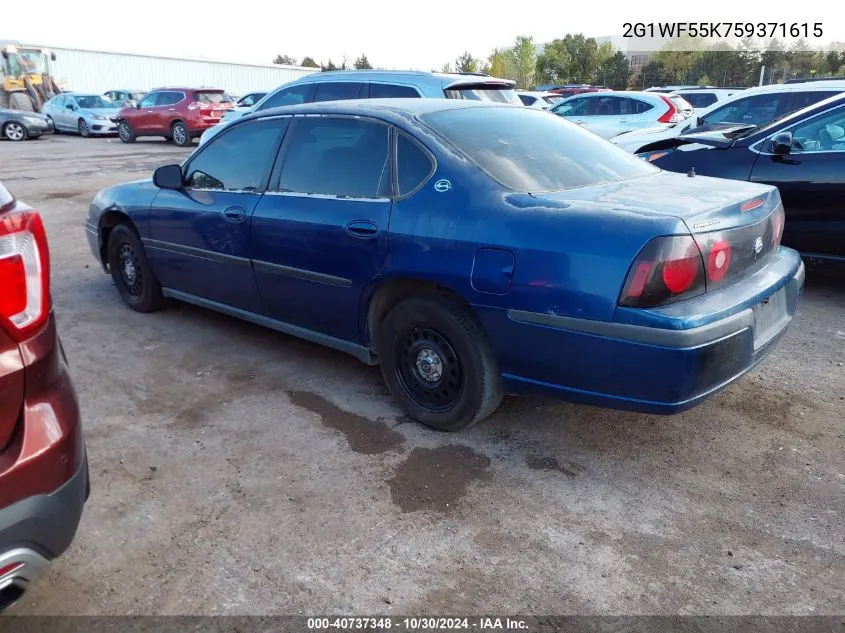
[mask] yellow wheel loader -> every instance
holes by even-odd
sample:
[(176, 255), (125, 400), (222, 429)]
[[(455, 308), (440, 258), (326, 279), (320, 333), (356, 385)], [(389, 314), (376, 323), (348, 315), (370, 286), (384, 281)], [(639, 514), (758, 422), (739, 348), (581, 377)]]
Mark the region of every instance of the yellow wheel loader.
[(62, 91), (51, 74), (50, 62), (56, 59), (55, 53), (42, 48), (24, 46), (17, 42), (0, 40), (0, 106), (18, 110), (40, 112), (45, 102)]

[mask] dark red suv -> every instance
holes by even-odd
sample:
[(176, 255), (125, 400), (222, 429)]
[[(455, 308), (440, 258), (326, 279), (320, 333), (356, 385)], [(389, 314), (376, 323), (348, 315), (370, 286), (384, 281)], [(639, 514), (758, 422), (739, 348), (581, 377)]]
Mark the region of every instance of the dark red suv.
[(77, 399), (70, 379), (66, 357), (58, 336), (50, 298), (50, 266), (47, 240), (41, 218), (37, 211), (17, 201), (0, 182), (0, 612), (16, 601), (52, 559), (62, 554), (74, 538), (89, 491), (88, 470)]
[(224, 91), (212, 88), (187, 88), (176, 87), (156, 89), (146, 95), (134, 106), (124, 107), (113, 119), (118, 123), (118, 134), (121, 140), (126, 143), (134, 142), (139, 136), (162, 136), (181, 146), (187, 146), (207, 129), (219, 123), (223, 114), (234, 107), (233, 101)]

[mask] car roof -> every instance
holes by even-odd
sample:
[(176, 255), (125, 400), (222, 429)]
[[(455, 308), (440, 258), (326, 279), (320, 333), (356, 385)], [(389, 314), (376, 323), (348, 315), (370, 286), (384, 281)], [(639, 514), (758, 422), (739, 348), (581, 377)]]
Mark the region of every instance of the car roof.
[(210, 86), (196, 86), (192, 87), (186, 86), (159, 86), (150, 90), (149, 92), (170, 90), (177, 91), (201, 91), (224, 92), (224, 90), (222, 89)]
[(707, 92), (711, 93), (716, 92), (739, 92), (744, 91), (749, 89), (740, 87), (732, 88), (720, 88), (716, 87), (712, 88), (702, 87), (697, 88), (680, 89), (670, 94), (688, 93), (692, 93)]
[(495, 107), (528, 110), (521, 105), (459, 99), (417, 98), (382, 98), (378, 99), (362, 99), (316, 102), (278, 107), (251, 113), (233, 122), (235, 124), (242, 121), (282, 115), (327, 114), (341, 114), (357, 116), (369, 116), (396, 120), (413, 118), (429, 113), (441, 111)]
[(339, 70), (337, 71), (315, 72), (298, 78), (277, 88), (277, 90), (287, 86), (304, 83), (317, 83), (347, 79), (351, 81), (396, 81), (402, 79), (412, 83), (421, 84), (430, 84), (442, 87), (453, 85), (461, 85), (483, 83), (492, 83), (507, 84), (512, 86), (516, 83), (511, 80), (498, 78), (478, 73), (436, 73), (421, 71), (384, 70)]

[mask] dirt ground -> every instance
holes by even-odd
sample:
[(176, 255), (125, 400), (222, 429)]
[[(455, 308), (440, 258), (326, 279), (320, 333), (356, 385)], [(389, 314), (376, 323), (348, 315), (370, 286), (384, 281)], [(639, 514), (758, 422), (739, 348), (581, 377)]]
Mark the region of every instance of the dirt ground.
[(74, 545), (12, 612), (20, 614), (611, 614), (842, 614), (845, 608), (845, 288), (842, 277), (822, 280), (811, 270), (797, 318), (773, 355), (759, 368), (692, 411), (672, 417), (630, 414), (540, 399), (507, 399), (494, 417), (465, 433), (440, 435), (405, 419), (388, 395), (378, 371), (347, 356), (220, 315), (181, 304), (148, 316), (127, 309), (90, 254), (83, 230), (89, 198), (102, 186), (148, 176), (156, 165), (180, 161), (186, 152), (155, 138), (127, 146), (114, 139), (84, 139), (62, 135), (24, 143), (0, 142), (0, 181), (43, 214), (51, 244), (55, 308), (84, 414), (93, 490)]

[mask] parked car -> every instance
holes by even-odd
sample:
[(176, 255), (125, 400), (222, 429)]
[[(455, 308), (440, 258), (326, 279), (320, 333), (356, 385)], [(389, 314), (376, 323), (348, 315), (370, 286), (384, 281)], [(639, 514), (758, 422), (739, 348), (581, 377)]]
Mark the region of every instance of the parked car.
[(534, 89), (541, 91), (546, 91), (553, 92), (560, 95), (565, 98), (579, 94), (598, 92), (606, 92), (611, 90), (603, 86), (594, 86), (587, 84), (564, 84), (562, 85), (539, 86)]
[(49, 120), (55, 132), (73, 132), (85, 137), (114, 133), (118, 130), (112, 118), (119, 109), (118, 105), (96, 94), (65, 93), (56, 96), (46, 102), (43, 108), (43, 113)]
[(0, 612), (17, 601), (54, 558), (59, 556), (67, 549), (75, 535), (89, 490), (87, 462), (78, 406), (65, 355), (58, 335), (50, 297), (50, 265), (47, 239), (41, 218), (37, 211), (18, 201), (0, 184), (0, 317)]
[(805, 272), (797, 252), (779, 246), (783, 212), (776, 187), (666, 173), (562, 119), (531, 108), (466, 100), (407, 99), (323, 102), (267, 110), (238, 119), (180, 164), (163, 166), (148, 180), (105, 188), (92, 199), (86, 228), (93, 255), (110, 273), (123, 300), (140, 313), (163, 308), (166, 298), (180, 299), (344, 351), (367, 363), (378, 363), (393, 395), (412, 418), (440, 430), (460, 430), (494, 412), (504, 392), (541, 391), (579, 402), (666, 414), (693, 406), (764, 359), (793, 315)]
[(606, 139), (640, 128), (650, 128), (658, 125), (667, 126), (684, 121), (693, 109), (683, 98), (665, 94), (629, 91), (608, 91), (582, 94), (565, 99), (551, 108), (551, 112), (583, 127)]
[(525, 106), (543, 110), (547, 110), (564, 99), (564, 97), (556, 93), (537, 91), (517, 91), (517, 95)]
[(762, 125), (777, 117), (789, 112), (798, 110), (845, 91), (845, 81), (826, 81), (771, 85), (746, 89), (712, 105), (701, 113), (696, 114), (679, 124), (667, 127), (663, 126), (630, 132), (611, 138), (612, 142), (625, 150), (635, 153), (648, 144), (695, 131), (704, 131), (732, 127), (738, 124)]
[[(410, 71), (359, 70), (354, 72), (344, 71), (313, 73), (283, 85), (267, 95), (254, 106), (252, 111), (257, 112), (270, 108), (301, 103), (368, 98), (438, 98), (484, 100), (521, 105), (511, 80), (498, 79), (481, 74), (450, 74)], [(205, 131), (200, 140), (200, 146), (223, 128), (215, 127)], [(223, 117), (223, 122), (227, 124), (244, 114), (232, 111)]]
[(20, 141), (30, 139), (36, 139), (45, 134), (52, 132), (52, 127), (47, 117), (38, 113), (8, 109), (0, 105), (0, 137), (13, 141)]
[(663, 169), (687, 173), (692, 169), (696, 173), (778, 186), (786, 212), (786, 226), (782, 242), (808, 257), (845, 261), (845, 224), (843, 220), (843, 202), (845, 198), (845, 95), (837, 95), (763, 126), (746, 125), (724, 130), (688, 134), (652, 144), (643, 148), (642, 157)]
[(254, 92), (246, 95), (237, 100), (236, 105), (236, 109), (241, 108), (251, 108), (267, 94), (267, 92)]
[(102, 95), (121, 107), (128, 106), (134, 106), (146, 94), (144, 91), (128, 89), (117, 89), (113, 90), (109, 90)]
[(124, 107), (114, 117), (120, 139), (125, 143), (131, 143), (141, 136), (162, 136), (180, 146), (188, 146), (207, 129), (218, 124), (223, 114), (234, 107), (234, 103), (222, 90), (211, 88), (197, 88), (176, 87), (156, 89), (146, 95), (133, 107)]
[(671, 93), (683, 97), (694, 109), (694, 114), (700, 114), (715, 103), (719, 101), (723, 101), (734, 94), (744, 89), (740, 88), (695, 88), (693, 89), (684, 89)]

